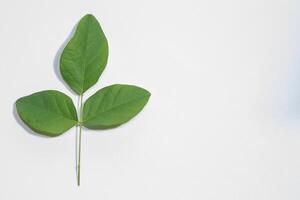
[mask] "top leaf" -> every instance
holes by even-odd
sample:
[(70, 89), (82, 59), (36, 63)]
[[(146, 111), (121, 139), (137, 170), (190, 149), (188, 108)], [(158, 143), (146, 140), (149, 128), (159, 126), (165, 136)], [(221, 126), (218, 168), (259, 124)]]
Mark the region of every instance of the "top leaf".
[(99, 23), (95, 17), (91, 14), (87, 14), (80, 20), (78, 24), (74, 35), (64, 49), (60, 59), (60, 70), (63, 78), (71, 88), (73, 90), (78, 94), (82, 94), (97, 82), (105, 67), (107, 62), (108, 56), (108, 43)]

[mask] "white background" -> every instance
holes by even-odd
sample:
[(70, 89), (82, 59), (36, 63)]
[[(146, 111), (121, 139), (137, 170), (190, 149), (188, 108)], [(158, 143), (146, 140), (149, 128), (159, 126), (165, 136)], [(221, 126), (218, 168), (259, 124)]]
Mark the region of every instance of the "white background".
[[(52, 200), (56, 199), (91, 200), (169, 200), (300, 200), (300, 39), (299, 22), (299, 2), (288, 0), (137, 0), (99, 0), (95, 1), (57, 0), (46, 1), (40, 0), (0, 0), (0, 83), (1, 87), (0, 110), (0, 200)], [(98, 18), (109, 40), (110, 54), (108, 65), (98, 83), (86, 93), (85, 99), (99, 88), (114, 83), (124, 83), (140, 85), (151, 91), (152, 96), (147, 106), (134, 120), (116, 129), (104, 131), (84, 131), (82, 149), (82, 185), (78, 188), (76, 184), (75, 161), (75, 128), (56, 138), (44, 138), (32, 134), (22, 126), (14, 112), (14, 102), (20, 97), (45, 89), (57, 89), (71, 96), (76, 103), (77, 98), (61, 80), (57, 71), (57, 60), (61, 48), (79, 19), (86, 13), (92, 13)]]

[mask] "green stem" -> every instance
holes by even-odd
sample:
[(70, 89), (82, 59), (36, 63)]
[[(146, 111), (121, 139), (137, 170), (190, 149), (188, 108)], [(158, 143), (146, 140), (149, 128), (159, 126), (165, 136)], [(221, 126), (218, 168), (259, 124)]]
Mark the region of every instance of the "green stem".
[(82, 103), (83, 95), (80, 95), (79, 98), (80, 106), (79, 110), (80, 108), (79, 117), (79, 129), (78, 146), (78, 153), (77, 170), (77, 185), (80, 186), (80, 168), (81, 152), (81, 140), (82, 126), (81, 121), (82, 123)]

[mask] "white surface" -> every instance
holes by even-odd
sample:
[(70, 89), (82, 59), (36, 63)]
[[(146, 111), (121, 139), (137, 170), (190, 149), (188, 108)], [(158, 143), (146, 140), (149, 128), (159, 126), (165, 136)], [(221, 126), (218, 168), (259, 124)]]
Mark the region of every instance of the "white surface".
[[(300, 52), (298, 4), (295, 0), (154, 0), (118, 0), (89, 1), (53, 0), (49, 1), (37, 0), (18, 1), (12, 0), (1, 0), (0, 5), (0, 67), (1, 79), (0, 118), (1, 124), (0, 155), (0, 200), (28, 199), (33, 200), (73, 199), (130, 200), (282, 200), (300, 200)], [(82, 184), (79, 189), (76, 185), (75, 162), (75, 128), (60, 137), (49, 139), (30, 134), (14, 119), (13, 108), (16, 98), (46, 89), (58, 89), (78, 100), (55, 74), (54, 66), (56, 53), (67, 38), (77, 21), (86, 13), (93, 13), (100, 21), (109, 41), (110, 47), (109, 63), (98, 84), (87, 92), (87, 97), (103, 86), (115, 83), (128, 83), (143, 86), (152, 92), (151, 100), (142, 113), (128, 124), (116, 129), (105, 131), (92, 131), (84, 130), (82, 150)]]

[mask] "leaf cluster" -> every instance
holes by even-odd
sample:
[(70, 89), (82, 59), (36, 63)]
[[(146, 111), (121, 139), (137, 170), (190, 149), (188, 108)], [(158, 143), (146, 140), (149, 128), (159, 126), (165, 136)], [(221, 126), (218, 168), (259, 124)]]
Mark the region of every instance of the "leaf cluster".
[[(140, 112), (149, 100), (150, 96), (150, 92), (138, 86), (121, 84), (115, 84), (101, 89), (87, 99), (78, 113), (71, 98), (62, 92), (54, 90), (47, 90), (35, 93), (21, 98), (16, 101), (16, 105), (17, 111), (21, 119), (34, 131), (40, 134), (53, 137), (61, 135), (69, 129), (76, 125), (83, 126), (90, 129), (106, 129), (118, 126), (128, 121)], [(82, 98), (83, 94), (97, 82), (103, 71), (107, 63), (109, 50), (107, 39), (97, 19), (92, 14), (87, 14), (79, 21), (74, 34), (64, 49), (60, 59), (60, 71), (63, 78), (70, 88)]]

